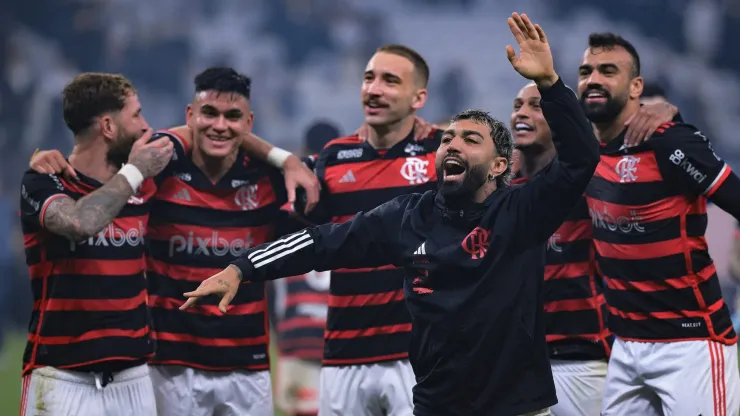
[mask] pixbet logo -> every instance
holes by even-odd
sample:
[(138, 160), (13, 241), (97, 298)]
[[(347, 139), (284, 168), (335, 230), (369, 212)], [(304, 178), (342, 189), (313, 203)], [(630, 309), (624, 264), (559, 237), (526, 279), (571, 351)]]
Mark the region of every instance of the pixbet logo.
[(251, 233), (247, 233), (244, 239), (239, 238), (231, 240), (221, 237), (217, 231), (213, 231), (210, 237), (201, 237), (195, 236), (191, 231), (187, 236), (179, 235), (175, 235), (169, 238), (169, 256), (173, 257), (175, 253), (180, 253), (184, 252), (188, 254), (211, 256), (211, 255), (218, 256), (230, 255), (234, 257), (241, 257), (254, 243)]
[(123, 229), (110, 224), (103, 229), (98, 234), (80, 242), (71, 242), (70, 250), (75, 251), (77, 246), (83, 246), (85, 245), (99, 247), (121, 247), (125, 245), (132, 246), (144, 245), (145, 228), (143, 222), (138, 221), (138, 227), (134, 228)]

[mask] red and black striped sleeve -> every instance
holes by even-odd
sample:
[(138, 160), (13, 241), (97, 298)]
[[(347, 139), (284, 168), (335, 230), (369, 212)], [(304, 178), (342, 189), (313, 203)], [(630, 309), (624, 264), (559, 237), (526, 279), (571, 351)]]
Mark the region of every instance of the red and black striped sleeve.
[(668, 183), (691, 195), (702, 195), (711, 199), (713, 203), (740, 220), (740, 180), (732, 171), (729, 165), (715, 153), (709, 140), (703, 133), (691, 125), (679, 123), (667, 123), (659, 128), (654, 137), (649, 141), (655, 150), (657, 162), (662, 175)]

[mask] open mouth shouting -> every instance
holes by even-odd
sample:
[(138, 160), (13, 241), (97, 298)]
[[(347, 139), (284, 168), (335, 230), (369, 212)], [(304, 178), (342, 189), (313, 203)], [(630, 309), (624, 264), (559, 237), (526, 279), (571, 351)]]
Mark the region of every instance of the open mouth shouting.
[(458, 157), (454, 156), (448, 156), (444, 158), (442, 165), (443, 169), (443, 177), (444, 181), (455, 181), (462, 180), (464, 175), (467, 170), (467, 165), (464, 160)]

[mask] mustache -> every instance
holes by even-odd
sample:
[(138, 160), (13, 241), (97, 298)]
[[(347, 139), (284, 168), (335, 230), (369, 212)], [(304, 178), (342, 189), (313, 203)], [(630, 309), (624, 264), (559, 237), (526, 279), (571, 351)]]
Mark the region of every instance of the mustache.
[(448, 160), (454, 160), (462, 164), (466, 167), (468, 167), (468, 165), (467, 161), (460, 156), (454, 153), (447, 153), (442, 159), (442, 163), (446, 162)]
[(366, 105), (374, 105), (380, 107), (386, 107), (389, 105), (388, 104), (378, 99), (374, 98), (369, 98), (365, 100), (363, 100), (363, 104)]

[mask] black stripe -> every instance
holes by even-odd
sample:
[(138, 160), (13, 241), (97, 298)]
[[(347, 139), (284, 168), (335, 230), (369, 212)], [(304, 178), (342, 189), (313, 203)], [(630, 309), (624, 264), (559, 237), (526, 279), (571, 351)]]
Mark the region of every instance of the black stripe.
[(404, 301), (402, 300), (380, 305), (374, 305), (358, 307), (351, 307), (343, 308), (329, 307), (327, 319), (327, 330), (331, 331), (336, 330), (348, 330), (361, 329), (378, 326), (405, 324), (411, 322), (410, 315)]
[[(104, 329), (131, 330), (140, 330), (149, 324), (146, 304), (142, 303), (136, 309), (125, 311), (44, 311), (42, 326), (40, 334), (43, 337), (70, 336), (80, 336), (87, 332)], [(29, 332), (35, 334), (38, 320), (32, 320)]]
[(597, 310), (584, 310), (580, 311), (552, 312), (545, 314), (545, 321), (548, 334), (568, 335), (572, 336), (586, 334), (597, 334), (601, 332)]
[[(147, 272), (147, 278), (149, 291), (150, 295), (184, 300), (183, 293), (195, 290), (199, 286), (199, 282), (195, 281), (182, 280), (176, 279), (152, 272)], [(245, 285), (241, 285), (231, 304), (238, 305), (255, 302), (263, 301), (265, 291), (263, 282), (256, 282)], [(219, 301), (216, 297), (206, 297), (199, 299), (198, 303), (202, 305), (218, 305)], [(180, 316), (183, 318), (190, 315)], [(262, 322), (261, 327), (265, 326)], [(204, 276), (206, 278), (211, 276)]]
[(154, 328), (156, 332), (166, 332), (213, 339), (246, 338), (250, 338), (265, 335), (265, 314), (261, 312), (247, 315), (203, 315), (189, 312), (187, 319), (183, 319), (183, 311), (153, 307), (151, 311), (154, 321)]
[[(371, 357), (380, 357), (399, 354), (408, 354), (410, 339), (410, 332), (381, 335), (372, 337), (359, 337), (351, 339), (325, 339), (324, 356), (324, 360), (359, 360)], [(332, 365), (330, 362), (323, 365)]]
[(269, 204), (247, 212), (229, 211), (220, 211), (205, 207), (191, 207), (163, 201), (155, 201), (150, 218), (150, 225), (175, 224), (206, 226), (215, 228), (228, 227), (256, 227), (269, 224), (275, 219), (279, 212), (279, 205), (275, 203)]
[[(616, 259), (605, 257), (597, 256), (601, 272), (606, 277), (630, 281), (660, 281), (672, 278), (678, 278), (687, 275), (686, 262), (685, 258), (683, 254), (676, 254), (676, 255), (647, 259), (630, 260)], [(713, 263), (707, 252), (703, 251), (692, 251), (690, 256), (693, 266), (694, 272), (698, 272)]]
[(577, 263), (581, 263), (590, 261), (590, 256), (592, 241), (590, 240), (579, 240), (571, 242), (563, 242), (558, 244), (561, 249), (560, 252), (550, 249), (546, 250), (546, 265), (557, 265)]
[(221, 347), (203, 346), (195, 344), (182, 345), (184, 344), (161, 340), (157, 342), (157, 355), (150, 361), (155, 364), (158, 362), (169, 361), (180, 361), (192, 364), (197, 367), (198, 365), (216, 369), (243, 368), (250, 366), (262, 366), (270, 364), (266, 345), (259, 345), (236, 347)]
[[(34, 365), (38, 367), (42, 366), (63, 367), (84, 363), (112, 358), (121, 358), (142, 359), (152, 354), (154, 350), (154, 342), (150, 340), (148, 335), (140, 338), (110, 337), (68, 344), (39, 345), (35, 359)], [(28, 343), (25, 350), (23, 360), (25, 364), (30, 363), (34, 344)]]
[(552, 279), (546, 281), (544, 286), (545, 302), (578, 299), (587, 299), (591, 297), (591, 293), (590, 276), (586, 275), (574, 278)]
[[(643, 320), (632, 320), (609, 314), (609, 326), (617, 336), (626, 338), (650, 340), (688, 339), (695, 338), (709, 338), (711, 334), (703, 318), (659, 319), (651, 318)], [(724, 308), (711, 316), (715, 334), (719, 334), (732, 328), (728, 310)], [(731, 339), (735, 337), (735, 331), (731, 329), (724, 339)]]
[[(605, 294), (609, 305), (623, 312), (635, 312), (640, 313), (673, 311), (673, 312), (702, 310), (693, 288), (689, 288), (660, 291), (641, 292), (634, 290), (618, 290), (606, 289)], [(706, 305), (710, 305), (721, 299), (721, 294), (716, 277), (698, 284), (698, 288)]]
[(615, 204), (635, 206), (643, 206), (653, 204), (661, 200), (679, 195), (682, 192), (666, 185), (662, 182), (650, 182), (616, 183), (607, 181), (603, 178), (594, 176), (591, 181), (586, 190), (586, 195), (591, 198), (604, 202)]
[[(45, 298), (68, 299), (125, 299), (137, 296), (145, 289), (146, 281), (143, 273), (136, 275), (112, 276), (90, 275), (70, 275), (66, 274), (52, 275), (47, 278), (46, 293), (43, 292), (44, 284), (44, 279), (31, 279), (31, 286), (35, 299)], [(138, 279), (140, 284), (131, 284)]]
[(389, 269), (387, 270), (376, 270), (365, 272), (348, 272), (348, 273), (332, 271), (330, 293), (336, 296), (346, 296), (382, 293), (401, 290), (403, 287), (403, 280), (406, 276), (405, 269)]

